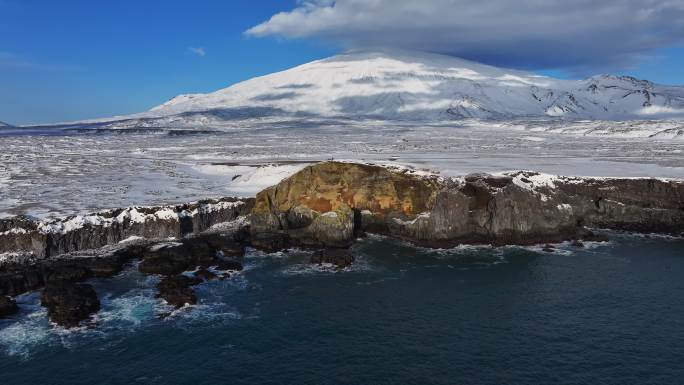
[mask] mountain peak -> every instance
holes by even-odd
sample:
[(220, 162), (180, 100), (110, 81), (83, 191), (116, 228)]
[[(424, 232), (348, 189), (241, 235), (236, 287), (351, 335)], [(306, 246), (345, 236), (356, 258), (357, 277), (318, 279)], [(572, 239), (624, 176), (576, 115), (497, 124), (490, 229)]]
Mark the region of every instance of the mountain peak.
[(618, 119), (653, 118), (644, 108), (667, 112), (667, 116), (684, 112), (684, 88), (659, 86), (647, 81), (625, 76), (599, 75), (583, 80), (560, 80), (528, 72), (501, 68), (445, 55), (395, 50), (351, 51), (305, 64), (283, 71), (251, 79), (212, 93), (181, 95), (149, 111), (146, 115), (154, 117), (178, 114), (191, 115), (211, 111), (214, 117), (218, 109), (223, 118), (230, 117), (232, 111), (248, 111), (252, 114), (304, 114), (310, 116), (395, 119), (410, 120), (449, 120), (465, 118), (497, 119), (523, 117), (562, 117), (568, 119)]

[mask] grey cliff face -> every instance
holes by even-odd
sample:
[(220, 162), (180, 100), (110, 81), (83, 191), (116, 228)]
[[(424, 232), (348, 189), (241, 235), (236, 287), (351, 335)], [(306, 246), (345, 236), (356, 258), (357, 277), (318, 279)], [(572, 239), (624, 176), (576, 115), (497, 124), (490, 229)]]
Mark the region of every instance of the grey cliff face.
[(246, 215), (251, 211), (253, 199), (224, 198), (219, 200), (209, 200), (177, 206), (132, 208), (112, 210), (90, 215), (73, 217), (49, 222), (37, 221), (24, 217), (19, 217), (0, 220), (0, 253), (28, 253), (40, 258), (44, 258), (81, 250), (94, 249), (117, 243), (131, 237), (154, 239), (173, 237), (179, 238), (206, 230), (215, 224), (227, 222)]
[[(312, 166), (300, 171), (306, 178), (294, 176), (259, 194), (251, 217), (253, 234), (279, 234), (298, 245), (345, 246), (360, 232), (380, 233), (426, 246), (441, 247), (463, 243), (528, 244), (551, 242), (583, 238), (587, 227), (680, 235), (684, 230), (684, 182), (651, 179), (585, 178), (553, 177), (532, 172), (515, 172), (504, 175), (472, 174), (463, 178), (449, 179), (418, 175), (404, 171), (388, 171), (385, 167), (332, 162)], [(398, 194), (398, 190), (425, 190), (414, 195)]]
[[(208, 279), (222, 279), (241, 269), (246, 246), (272, 252), (295, 246), (315, 249), (311, 264), (332, 264), (342, 269), (355, 261), (348, 248), (363, 233), (381, 234), (429, 247), (448, 247), (460, 244), (531, 244), (600, 239), (588, 229), (597, 228), (677, 235), (684, 235), (684, 182), (650, 179), (595, 178), (559, 177), (524, 171), (499, 175), (473, 174), (460, 178), (445, 178), (412, 170), (353, 163), (327, 162), (310, 166), (249, 199), (226, 198), (165, 207), (133, 207), (51, 221), (38, 221), (24, 216), (0, 220), (0, 317), (10, 316), (18, 310), (16, 304), (10, 296), (45, 287), (42, 299), (52, 321), (73, 328), (99, 310), (99, 300), (90, 286), (74, 284), (89, 278), (114, 276), (135, 259), (140, 273), (168, 276), (160, 288), (159, 297), (176, 307), (196, 301), (192, 286)], [(190, 281), (177, 275), (194, 269), (195, 277)], [(208, 268), (226, 271), (218, 276)]]

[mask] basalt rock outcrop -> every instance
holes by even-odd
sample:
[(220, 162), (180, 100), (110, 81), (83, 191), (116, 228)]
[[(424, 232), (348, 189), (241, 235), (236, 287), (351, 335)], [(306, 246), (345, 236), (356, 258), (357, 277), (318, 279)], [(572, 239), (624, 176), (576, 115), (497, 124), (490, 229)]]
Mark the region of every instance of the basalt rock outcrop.
[[(310, 262), (345, 267), (355, 260), (348, 247), (363, 233), (376, 233), (430, 247), (447, 247), (462, 243), (515, 244), (542, 244), (573, 239), (578, 248), (584, 240), (602, 240), (587, 229), (597, 228), (684, 235), (684, 182), (652, 179), (589, 178), (561, 177), (523, 171), (494, 175), (474, 173), (457, 179), (409, 169), (343, 162), (326, 162), (310, 166), (258, 194), (256, 199), (220, 199), (175, 206), (147, 208), (134, 207), (51, 221), (42, 221), (21, 217), (0, 220), (0, 306), (8, 312), (15, 310), (11, 297), (44, 287), (43, 300), (52, 320), (64, 326), (76, 326), (100, 307), (92, 287), (76, 283), (86, 279), (116, 275), (129, 261), (140, 260), (138, 268), (142, 273), (166, 276), (159, 285), (160, 297), (176, 307), (197, 302), (192, 286), (202, 281), (230, 276), (225, 270), (242, 270), (240, 259), (248, 245), (270, 252), (296, 247), (314, 249)], [(196, 270), (195, 279), (178, 275), (191, 270)]]
[(353, 255), (348, 249), (334, 248), (329, 248), (331, 249), (316, 250), (312, 255), (310, 259), (310, 263), (318, 265), (326, 264), (330, 264), (335, 266), (338, 268), (343, 268), (352, 265), (355, 259)]
[(90, 255), (67, 255), (46, 259), (33, 259), (13, 261), (0, 265), (0, 295), (7, 295), (14, 296), (29, 291), (35, 290), (53, 282), (66, 281), (76, 282), (95, 277), (110, 277), (120, 272), (124, 265), (141, 253), (145, 249), (137, 245), (132, 246), (107, 253), (94, 253)]
[(66, 280), (60, 280), (62, 281), (52, 282), (44, 288), (41, 298), (41, 305), (48, 309), (48, 316), (51, 321), (68, 328), (79, 326), (81, 322), (88, 319), (100, 309), (100, 303), (94, 290), (91, 285), (74, 283)]
[(187, 235), (200, 233), (219, 223), (228, 222), (250, 213), (254, 203), (253, 199), (222, 198), (218, 200), (208, 200), (175, 206), (153, 207), (135, 207), (113, 210), (82, 216), (77, 216), (51, 221), (39, 221), (24, 216), (0, 220), (0, 253), (28, 253), (40, 258), (46, 258), (76, 251), (94, 249), (113, 244), (132, 237), (141, 237), (150, 239), (181, 238)]
[(221, 234), (212, 233), (194, 236), (171, 242), (163, 242), (152, 246), (141, 253), (142, 260), (138, 266), (139, 270), (146, 274), (175, 275), (199, 267), (205, 268), (212, 266), (216, 266), (223, 270), (242, 270), (242, 265), (234, 259), (244, 256), (245, 250), (245, 244), (240, 233)]
[[(327, 162), (306, 168), (278, 184), (259, 193), (250, 219), (252, 242), (255, 246), (270, 249), (281, 247), (285, 241), (299, 245), (310, 246), (347, 247), (363, 227), (371, 227), (377, 223), (379, 231), (386, 232), (388, 218), (411, 218), (428, 210), (433, 204), (440, 185), (436, 178), (417, 178), (381, 167), (362, 164)], [(366, 216), (365, 225), (362, 220), (367, 212), (373, 215)]]
[(157, 297), (165, 300), (170, 305), (179, 308), (188, 305), (193, 305), (197, 303), (197, 298), (195, 293), (191, 286), (195, 286), (203, 281), (198, 278), (192, 278), (182, 275), (177, 275), (173, 276), (164, 277), (157, 286), (159, 292)]
[[(148, 274), (174, 275), (198, 267), (215, 266), (217, 270), (241, 270), (242, 266), (239, 259), (243, 256), (248, 235), (243, 218), (252, 210), (254, 199), (223, 198), (175, 206), (121, 209), (51, 221), (40, 221), (25, 217), (18, 217), (0, 220), (0, 297), (3, 301), (3, 310), (13, 308), (11, 300), (4, 301), (9, 296), (14, 296), (30, 291), (44, 288), (43, 303), (48, 308), (51, 319), (62, 326), (75, 327), (86, 315), (78, 309), (94, 309), (94, 301), (88, 300), (80, 305), (77, 298), (81, 294), (89, 296), (92, 289), (76, 283), (90, 278), (110, 277), (118, 273), (131, 261), (140, 259), (139, 270)], [(66, 308), (72, 305), (77, 306), (71, 314)], [(222, 278), (230, 276), (226, 271), (219, 273)]]
[(289, 245), (347, 247), (360, 232), (378, 233), (432, 247), (440, 247), (464, 243), (525, 244), (543, 243), (591, 237), (587, 227), (676, 234), (684, 233), (684, 182), (652, 179), (583, 178), (556, 177), (532, 172), (516, 172), (499, 175), (473, 174), (460, 178), (446, 178), (404, 169), (394, 169), (366, 164), (327, 162), (308, 167), (278, 184), (259, 193), (250, 219), (252, 240), (256, 247), (275, 249)]
[(0, 295), (0, 318), (6, 317), (14, 314), (18, 312), (19, 310), (17, 303), (11, 298), (6, 296)]

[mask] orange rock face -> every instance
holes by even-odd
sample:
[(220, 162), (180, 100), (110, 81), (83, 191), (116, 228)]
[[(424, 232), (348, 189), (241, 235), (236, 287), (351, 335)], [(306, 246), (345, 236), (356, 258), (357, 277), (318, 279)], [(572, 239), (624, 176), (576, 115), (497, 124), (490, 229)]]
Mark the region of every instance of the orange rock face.
[(337, 162), (326, 162), (307, 167), (279, 184), (258, 193), (254, 214), (285, 212), (297, 206), (303, 206), (319, 213), (337, 211), (344, 206), (353, 209), (370, 211), (374, 214), (383, 216), (391, 212), (404, 214), (408, 217), (413, 217), (422, 212), (429, 210), (439, 186), (436, 180), (400, 172), (392, 171), (380, 166)]

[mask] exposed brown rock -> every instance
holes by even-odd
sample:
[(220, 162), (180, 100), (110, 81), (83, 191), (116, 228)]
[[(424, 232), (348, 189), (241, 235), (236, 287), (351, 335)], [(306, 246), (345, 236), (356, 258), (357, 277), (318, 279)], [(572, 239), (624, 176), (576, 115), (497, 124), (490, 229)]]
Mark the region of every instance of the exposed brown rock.
[(287, 233), (287, 239), (296, 245), (321, 245), (331, 247), (347, 247), (360, 230), (362, 211), (370, 213), (373, 217), (384, 218), (395, 216), (411, 218), (428, 209), (433, 202), (439, 185), (435, 178), (418, 177), (410, 174), (392, 171), (384, 167), (354, 163), (327, 162), (307, 167), (279, 184), (263, 191), (258, 194), (251, 218), (252, 243), (270, 249), (275, 249), (279, 244), (262, 245), (263, 234)]
[[(532, 182), (541, 174), (530, 172), (519, 172), (506, 175), (471, 174), (461, 179), (441, 179), (429, 176), (421, 176), (377, 166), (337, 162), (326, 162), (309, 167), (258, 194), (251, 218), (252, 243), (260, 244), (262, 239), (283, 239), (294, 245), (337, 247), (346, 247), (361, 232), (380, 233), (428, 246), (441, 247), (462, 243), (531, 244), (577, 239), (593, 240), (583, 226), (646, 232), (681, 234), (684, 230), (684, 183), (646, 179), (604, 179), (556, 178), (548, 185)], [(266, 249), (274, 250), (288, 242), (271, 242)]]

